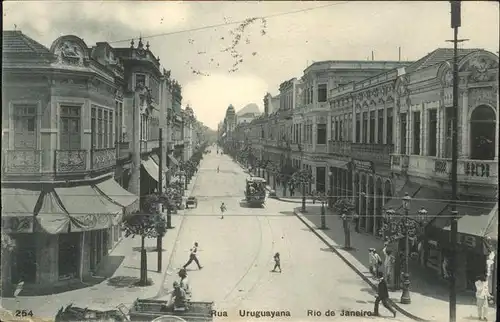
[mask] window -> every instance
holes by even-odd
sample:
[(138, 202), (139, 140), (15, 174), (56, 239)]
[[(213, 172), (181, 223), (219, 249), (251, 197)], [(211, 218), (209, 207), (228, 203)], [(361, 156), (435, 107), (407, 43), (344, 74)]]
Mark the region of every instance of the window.
[(326, 144), (327, 131), (327, 127), (326, 124), (317, 124), (317, 144)]
[(318, 87), (318, 102), (326, 102), (327, 100), (327, 84), (319, 84)]
[(370, 129), (369, 142), (367, 143), (375, 143), (375, 122), (376, 124), (375, 112), (373, 111), (371, 112), (370, 113)]
[[(109, 109), (93, 105), (91, 109), (91, 130), (93, 138), (93, 148), (98, 149), (109, 148), (114, 146), (113, 137), (113, 112)], [(117, 129), (119, 126), (117, 124)]]
[(356, 116), (356, 124), (355, 143), (361, 143), (361, 124), (360, 119), (361, 117), (359, 113), (357, 113)]
[(109, 110), (108, 113), (108, 123), (107, 127), (108, 131), (108, 146), (106, 147), (114, 147), (113, 136), (113, 115), (112, 111)]
[(61, 130), (60, 139), (60, 149), (65, 150), (76, 150), (81, 149), (81, 110), (80, 106), (61, 106), (60, 109), (61, 113), (60, 114), (60, 132)]
[(428, 155), (431, 156), (437, 156), (437, 110), (433, 109), (428, 111), (429, 115), (429, 120), (428, 147)]
[(391, 108), (387, 110), (387, 136), (386, 143), (389, 144), (394, 144), (393, 137), (393, 112), (392, 108)]
[(369, 143), (368, 138), (369, 140), (368, 125), (368, 113), (366, 112), (364, 113), (363, 114), (363, 143)]
[(104, 139), (103, 141), (104, 135), (103, 137), (104, 132), (104, 128), (103, 109), (101, 108), (100, 107), (97, 111), (97, 136), (97, 148), (99, 149), (103, 147)]
[(379, 110), (378, 124), (377, 135), (377, 143), (379, 144), (383, 144), (384, 127), (384, 123), (383, 110)]
[(347, 132), (348, 141), (352, 141), (352, 129), (353, 123), (352, 125), (353, 118), (353, 114), (351, 113), (349, 114), (348, 125), (348, 134)]
[(135, 74), (135, 87), (138, 87), (141, 83), (144, 86), (146, 86), (146, 75), (144, 74)]
[(17, 105), (17, 104), (13, 107), (14, 111), (14, 149), (35, 149), (37, 145), (36, 116), (36, 105)]
[(420, 112), (413, 112), (413, 154), (416, 155), (420, 155), (420, 134), (421, 132), (420, 127), (421, 123), (420, 120)]
[(334, 141), (335, 141), (335, 121), (334, 117), (331, 117), (331, 121), (330, 119), (331, 125), (331, 140)]
[(101, 147), (108, 147), (108, 112), (109, 111), (105, 110), (103, 112), (103, 146)]
[(404, 155), (408, 154), (407, 153), (406, 148), (407, 126), (407, 117), (406, 113), (401, 113), (400, 116), (400, 153)]
[(341, 141), (343, 141), (344, 137), (343, 136), (343, 122), (341, 119), (339, 122), (339, 136), (338, 140)]
[(123, 103), (121, 102), (116, 101), (115, 104), (115, 129), (116, 137), (115, 141), (119, 142), (123, 142), (125, 138), (124, 137), (125, 135), (123, 127)]

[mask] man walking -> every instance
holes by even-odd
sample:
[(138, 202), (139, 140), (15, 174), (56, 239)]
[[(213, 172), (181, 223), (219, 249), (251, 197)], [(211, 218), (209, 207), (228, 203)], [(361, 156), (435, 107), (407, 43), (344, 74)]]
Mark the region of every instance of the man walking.
[(226, 206), (224, 202), (223, 201), (220, 207), (221, 215), (221, 219), (224, 219), (224, 214), (226, 210)]
[(392, 312), (394, 317), (396, 317), (396, 313), (395, 309), (391, 307), (388, 301), (389, 297), (387, 285), (382, 273), (379, 273), (378, 277), (379, 279), (378, 290), (378, 294), (375, 301), (374, 310), (374, 315), (376, 316), (380, 316), (379, 313), (379, 303), (382, 302), (383, 306), (387, 309)]
[(198, 244), (196, 241), (190, 251), (190, 256), (188, 261), (183, 267), (185, 270), (187, 266), (188, 266), (194, 261), (197, 265), (200, 270), (203, 268), (200, 264), (197, 258)]
[(278, 251), (274, 256), (274, 258), (275, 264), (273, 269), (272, 272), (276, 272), (277, 269), (279, 269), (279, 273), (281, 273), (280, 259), (280, 255)]

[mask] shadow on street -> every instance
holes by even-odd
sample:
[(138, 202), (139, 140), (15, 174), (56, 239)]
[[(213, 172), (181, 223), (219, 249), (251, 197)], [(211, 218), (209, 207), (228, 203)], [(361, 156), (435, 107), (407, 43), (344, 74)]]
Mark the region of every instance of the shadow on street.
[[(138, 277), (126, 276), (115, 276), (117, 277), (110, 278), (107, 282), (108, 285), (117, 288), (127, 288), (140, 287), (143, 285), (138, 285), (139, 283), (139, 279)], [(153, 283), (152, 279), (148, 279), (148, 284), (143, 286), (149, 286), (153, 285)]]

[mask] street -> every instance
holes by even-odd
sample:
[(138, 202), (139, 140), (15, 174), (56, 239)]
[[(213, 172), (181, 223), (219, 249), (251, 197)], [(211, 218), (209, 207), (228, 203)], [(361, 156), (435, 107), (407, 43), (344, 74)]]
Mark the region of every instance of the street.
[[(190, 248), (195, 241), (199, 243), (199, 259), (203, 269), (199, 270), (193, 262), (188, 268), (190, 286), (193, 291), (193, 301), (214, 301), (216, 309), (221, 318), (227, 313), (226, 319), (250, 319), (240, 317), (241, 311), (288, 311), (293, 320), (342, 319), (341, 310), (368, 312), (373, 310), (374, 295), (368, 285), (298, 220), (292, 212), (293, 205), (268, 198), (265, 208), (247, 208), (243, 202), (246, 173), (226, 155), (216, 155), (214, 150), (211, 155), (206, 156), (193, 193), (198, 199), (198, 208), (186, 211), (186, 216), (173, 254), (172, 269), (177, 271), (188, 260)], [(355, 321), (393, 319), (392, 314), (381, 307), (382, 317), (355, 317)], [(281, 256), (282, 274), (270, 272), (274, 265), (273, 256), (277, 251)], [(219, 208), (222, 201), (228, 206), (225, 218), (221, 220)], [(173, 281), (171, 275), (165, 282), (165, 288), (170, 289)], [(324, 317), (328, 310), (335, 312), (335, 317)], [(405, 321), (406, 317), (398, 315), (396, 320)], [(308, 310), (321, 312), (321, 317), (316, 315)], [(221, 173), (216, 173), (218, 165)], [(288, 316), (282, 320), (291, 320)], [(272, 320), (280, 320), (279, 316)]]

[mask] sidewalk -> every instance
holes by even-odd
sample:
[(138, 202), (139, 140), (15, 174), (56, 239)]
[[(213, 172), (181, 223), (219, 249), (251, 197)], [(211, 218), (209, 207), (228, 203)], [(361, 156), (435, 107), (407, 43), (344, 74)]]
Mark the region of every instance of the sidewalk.
[[(111, 310), (123, 303), (129, 308), (137, 298), (154, 298), (161, 292), (164, 281), (168, 276), (176, 273), (169, 270), (169, 266), (182, 225), (184, 218), (182, 209), (177, 215), (172, 215), (172, 224), (176, 229), (168, 230), (163, 239), (162, 272), (157, 272), (158, 254), (156, 250), (156, 238), (148, 238), (144, 241), (147, 252), (148, 275), (151, 285), (142, 287), (135, 284), (139, 281), (140, 271), (140, 247), (141, 241), (140, 236), (122, 238), (102, 261), (96, 274), (100, 282), (94, 284), (80, 285), (81, 288), (55, 294), (38, 296), (20, 296), (13, 298), (1, 298), (2, 307), (10, 311), (21, 310), (32, 310), (34, 315), (38, 318), (47, 319), (53, 319), (59, 309), (72, 303), (75, 306), (100, 310)], [(187, 192), (188, 196), (193, 189), (197, 178), (197, 174), (188, 186)]]
[[(307, 206), (307, 213), (302, 214), (299, 208), (295, 208), (294, 212), (303, 223), (311, 230), (369, 284), (376, 289), (376, 281), (372, 277), (368, 268), (368, 248), (372, 247), (377, 249), (380, 255), (383, 247), (383, 241), (369, 234), (351, 232), (351, 245), (354, 249), (347, 251), (343, 249), (344, 235), (341, 218), (331, 210), (327, 210), (326, 223), (328, 230), (318, 230), (321, 221), (320, 212), (320, 206)], [(422, 321), (449, 321), (448, 286), (434, 276), (428, 273), (421, 267), (413, 265), (417, 267), (410, 267), (411, 283), (410, 291), (412, 304), (400, 304), (401, 291), (389, 292), (390, 297), (398, 311), (411, 318)], [(474, 294), (457, 294), (457, 321), (464, 321), (477, 320), (477, 311)], [(489, 308), (488, 321), (496, 321), (496, 310), (493, 306)]]

